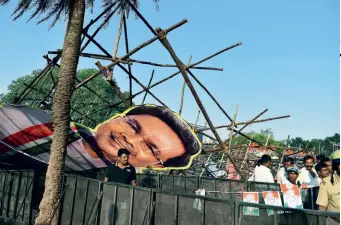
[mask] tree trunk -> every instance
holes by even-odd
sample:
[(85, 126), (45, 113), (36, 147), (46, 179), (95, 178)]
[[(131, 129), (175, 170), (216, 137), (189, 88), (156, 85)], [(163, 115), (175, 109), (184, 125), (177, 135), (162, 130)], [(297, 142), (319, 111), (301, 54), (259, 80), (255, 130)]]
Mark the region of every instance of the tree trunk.
[(58, 204), (61, 197), (61, 183), (63, 176), (64, 164), (66, 153), (67, 143), (70, 126), (70, 112), (71, 98), (73, 90), (79, 57), (81, 40), (81, 34), (83, 25), (85, 10), (85, 0), (74, 0), (70, 2), (70, 9), (68, 21), (61, 59), (61, 65), (56, 90), (53, 101), (53, 114), (54, 132), (50, 155), (49, 165), (46, 174), (45, 189), (43, 198), (40, 204), (40, 212), (39, 216), (36, 220), (36, 225), (49, 225), (52, 219), (52, 225), (57, 225), (59, 216), (59, 210), (57, 210)]

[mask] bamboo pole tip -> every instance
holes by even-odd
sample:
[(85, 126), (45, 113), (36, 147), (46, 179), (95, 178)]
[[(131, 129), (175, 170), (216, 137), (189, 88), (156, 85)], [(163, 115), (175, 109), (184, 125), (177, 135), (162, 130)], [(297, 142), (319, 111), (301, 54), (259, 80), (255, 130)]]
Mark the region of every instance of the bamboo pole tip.
[(237, 43), (237, 45), (242, 45), (242, 42), (238, 42), (240, 43)]

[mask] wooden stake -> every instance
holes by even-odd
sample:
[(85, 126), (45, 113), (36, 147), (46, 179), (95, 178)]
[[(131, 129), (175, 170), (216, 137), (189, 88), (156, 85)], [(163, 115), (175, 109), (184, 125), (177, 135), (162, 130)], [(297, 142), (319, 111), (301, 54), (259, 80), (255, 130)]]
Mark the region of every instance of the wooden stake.
[[(147, 88), (149, 88), (151, 84), (154, 74), (154, 70), (153, 70), (149, 81), (148, 84)], [(148, 92), (147, 93), (146, 91), (141, 104), (143, 105), (147, 96)]]
[[(183, 83), (181, 95), (180, 105), (179, 114), (181, 117), (183, 105), (184, 100), (184, 96), (186, 84), (185, 80)], [(191, 55), (188, 62), (188, 65), (190, 65), (192, 57), (192, 55)]]
[[(234, 115), (233, 121), (232, 122), (231, 127), (235, 127), (234, 126), (236, 122), (237, 115), (238, 113), (239, 106), (237, 103), (236, 109)], [(229, 146), (232, 146), (233, 129), (231, 129), (229, 135)], [(229, 158), (227, 158), (226, 165), (226, 172), (228, 175), (228, 167), (230, 163)], [(224, 153), (228, 153), (229, 155), (229, 151), (227, 148), (224, 152)], [(235, 167), (237, 166), (235, 165), (234, 165)]]
[[(141, 49), (157, 40), (159, 37), (158, 35), (154, 36), (154, 37), (138, 46), (129, 52), (129, 53), (122, 57), (122, 59), (126, 59)], [(101, 71), (96, 72), (96, 73), (85, 79), (79, 84), (77, 85), (75, 89), (77, 89), (87, 83), (92, 79), (96, 77), (100, 74), (101, 74)], [(187, 22), (187, 20), (185, 19), (180, 22), (170, 27), (166, 30), (167, 33), (179, 27)], [(115, 61), (107, 66), (105, 67), (108, 69), (110, 69), (120, 62), (119, 61), (117, 58)]]
[[(106, 79), (106, 80), (111, 86), (115, 91), (116, 93), (121, 99), (126, 107), (129, 108), (130, 106), (129, 102), (127, 101), (126, 100), (123, 94), (120, 90), (118, 86), (115, 84), (113, 80)], [(100, 62), (95, 62), (96, 66), (101, 70), (104, 77), (106, 78), (110, 76), (111, 70), (109, 73), (106, 69)]]
[[(166, 37), (167, 32), (166, 32), (160, 28), (155, 29), (160, 37), (159, 40), (164, 46), (167, 50), (173, 59), (179, 69), (185, 80), (187, 85), (191, 91), (193, 96), (195, 99), (207, 122), (209, 125), (216, 138), (219, 143), (220, 147), (224, 149), (225, 147), (223, 142), (219, 135), (215, 129), (213, 124), (195, 89), (188, 76), (186, 72), (186, 68), (185, 66), (180, 60), (177, 56)], [(244, 178), (232, 157), (227, 153), (227, 156), (234, 165), (236, 169), (236, 170), (241, 176), (244, 180)]]

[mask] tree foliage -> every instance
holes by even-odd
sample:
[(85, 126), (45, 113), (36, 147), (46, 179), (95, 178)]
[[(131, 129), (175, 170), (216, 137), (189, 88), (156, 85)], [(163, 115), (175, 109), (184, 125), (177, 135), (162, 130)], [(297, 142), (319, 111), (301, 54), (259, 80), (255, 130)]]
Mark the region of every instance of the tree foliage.
[[(86, 85), (92, 89), (99, 96), (97, 96), (91, 91), (85, 87), (81, 87), (74, 92), (72, 98), (72, 103), (73, 109), (71, 112), (71, 117), (74, 122), (77, 122), (87, 126), (94, 127), (99, 123), (120, 112), (125, 110), (124, 104), (120, 104), (118, 108), (108, 108), (92, 114), (90, 113), (99, 109), (104, 108), (109, 105), (113, 105), (121, 100), (110, 85), (102, 77), (98, 76)], [(35, 84), (33, 88), (27, 96), (23, 100), (21, 103), (29, 106), (43, 109), (50, 113), (52, 108), (52, 98), (48, 97), (42, 104), (40, 104), (46, 95), (53, 86), (55, 81), (57, 80), (58, 72), (58, 68), (54, 68), (43, 76), (41, 80)], [(21, 98), (18, 95), (34, 78), (40, 71), (36, 70), (30, 74), (19, 78), (13, 81), (8, 87), (8, 92), (5, 94), (0, 94), (0, 104), (8, 104), (13, 102), (17, 98)], [(96, 72), (96, 69), (83, 69), (78, 71), (77, 76), (78, 80), (83, 80)], [(129, 92), (124, 92), (124, 97), (129, 97)], [(112, 81), (117, 85), (116, 80)]]
[[(267, 145), (270, 146), (274, 145), (272, 146), (282, 147), (284, 146), (283, 142), (275, 140), (274, 135), (271, 129), (267, 129), (263, 130), (263, 128), (259, 133), (255, 132), (245, 133), (248, 137), (250, 137), (260, 143), (264, 145), (265, 145), (267, 141), (268, 141)], [(248, 145), (250, 142), (250, 140), (243, 136), (239, 135), (238, 135), (234, 137), (233, 137), (232, 141), (233, 145), (244, 145), (244, 144)], [(269, 141), (268, 139), (269, 137)]]
[[(51, 23), (50, 28), (54, 26), (57, 21), (65, 16), (66, 18), (70, 11), (70, 4), (71, 0), (46, 1), (38, 0), (21, 0), (16, 6), (12, 14), (14, 20), (18, 19), (25, 13), (34, 7), (35, 9), (33, 10), (29, 20), (33, 19), (33, 18), (42, 16), (42, 18), (38, 20), (38, 24), (53, 18)], [(105, 8), (109, 8), (114, 5), (120, 9), (116, 12), (120, 14), (124, 13), (128, 18), (131, 8), (127, 2), (130, 1), (135, 8), (139, 8), (140, 1), (138, 0), (102, 0), (102, 6)], [(91, 9), (92, 12), (95, 0), (86, 0), (86, 7)], [(0, 0), (0, 6), (8, 4), (11, 0)], [(110, 16), (113, 9), (106, 12), (106, 16)], [(159, 0), (152, 0), (156, 3), (156, 8), (159, 9), (158, 4)]]
[[(268, 146), (275, 146), (277, 150), (282, 151), (285, 147), (297, 149), (309, 149), (313, 150), (317, 154), (323, 154), (329, 156), (335, 149), (335, 145), (340, 143), (340, 134), (337, 133), (332, 136), (329, 136), (323, 139), (318, 139), (304, 140), (303, 138), (299, 137), (292, 138), (288, 140), (283, 140), (285, 141), (275, 139), (274, 134), (271, 129), (263, 129), (259, 132), (244, 133), (255, 140), (264, 145), (265, 145), (269, 136)], [(244, 144), (248, 145), (251, 141), (240, 135), (234, 136), (232, 141), (233, 145), (244, 145)]]

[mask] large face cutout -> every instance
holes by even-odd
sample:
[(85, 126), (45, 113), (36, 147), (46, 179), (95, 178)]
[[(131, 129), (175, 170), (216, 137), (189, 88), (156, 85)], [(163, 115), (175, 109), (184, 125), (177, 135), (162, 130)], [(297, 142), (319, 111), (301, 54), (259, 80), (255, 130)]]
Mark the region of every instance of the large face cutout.
[[(186, 169), (191, 165), (193, 158), (200, 154), (201, 148), (201, 144), (191, 127), (179, 116), (168, 109), (154, 105), (144, 105), (130, 108), (122, 114), (116, 115), (110, 119), (98, 125), (95, 130), (73, 123), (70, 124), (70, 135), (69, 139), (70, 143), (67, 148), (67, 154), (65, 165), (70, 169), (79, 171), (106, 167), (118, 160), (118, 153), (119, 149), (126, 149), (130, 152), (129, 163), (139, 168), (150, 167), (158, 170), (179, 169)], [(0, 109), (0, 121), (2, 126), (0, 130), (0, 139), (5, 144), (0, 145), (0, 158), (10, 156), (17, 154), (19, 150), (35, 159), (48, 163), (49, 157), (50, 144), (53, 136), (51, 115), (39, 109), (34, 109), (24, 106), (5, 106)]]
[(163, 163), (172, 158), (178, 157), (186, 153), (185, 148), (181, 140), (173, 130), (168, 125), (158, 118), (150, 115), (135, 115), (131, 116), (122, 116), (112, 119), (98, 127), (96, 134), (96, 140), (99, 147), (107, 157), (114, 161), (116, 161), (118, 150), (124, 148), (128, 150), (131, 154), (128, 162), (137, 167), (143, 167), (150, 166), (163, 167)]
[[(201, 146), (197, 137), (191, 129), (179, 116), (172, 112), (175, 118), (186, 126), (177, 129), (188, 129), (188, 133), (191, 134), (193, 140), (197, 142), (198, 149), (193, 152), (193, 150), (189, 151), (175, 130), (172, 129), (168, 124), (158, 117), (147, 113), (144, 113), (136, 115), (128, 115), (132, 108), (121, 114), (117, 115), (103, 123), (98, 125), (95, 130), (95, 139), (99, 149), (107, 159), (113, 162), (117, 161), (118, 153), (118, 149), (126, 149), (130, 152), (129, 163), (136, 167), (150, 167), (156, 169), (183, 169), (189, 167), (193, 158), (200, 154)], [(172, 166), (172, 168), (168, 168), (165, 164), (168, 160), (180, 157), (185, 156), (189, 159), (186, 165)], [(147, 105), (149, 107), (157, 107), (159, 106)], [(90, 154), (94, 156), (91, 152)], [(136, 106), (140, 107), (144, 106)]]

